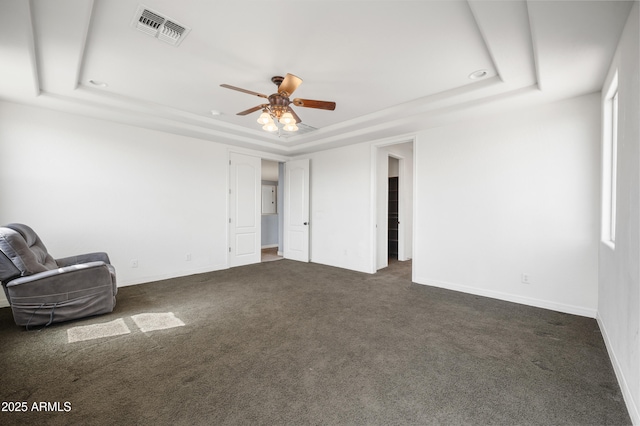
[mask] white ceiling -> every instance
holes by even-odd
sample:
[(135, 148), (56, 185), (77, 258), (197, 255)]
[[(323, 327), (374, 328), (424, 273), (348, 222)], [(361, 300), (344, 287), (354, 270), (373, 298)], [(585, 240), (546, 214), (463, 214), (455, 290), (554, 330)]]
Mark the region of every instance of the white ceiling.
[[(395, 137), (481, 110), (491, 113), (529, 103), (549, 101), (599, 91), (633, 1), (383, 1), (345, 0), (252, 1), (170, 0), (2, 0), (0, 8), (0, 99), (46, 107), (284, 155), (297, 154), (361, 141)], [(318, 130), (288, 136), (266, 133), (256, 122), (259, 112), (240, 117), (235, 114), (264, 102), (261, 98), (219, 87), (225, 83), (268, 95), (276, 91), (271, 76), (293, 73), (305, 80), (292, 96), (337, 102), (336, 111), (294, 107), (304, 124)], [(192, 29), (177, 48), (132, 28), (132, 19), (140, 4)], [(469, 73), (486, 69), (487, 77), (469, 80)], [(96, 87), (91, 80), (107, 83), (107, 87)]]

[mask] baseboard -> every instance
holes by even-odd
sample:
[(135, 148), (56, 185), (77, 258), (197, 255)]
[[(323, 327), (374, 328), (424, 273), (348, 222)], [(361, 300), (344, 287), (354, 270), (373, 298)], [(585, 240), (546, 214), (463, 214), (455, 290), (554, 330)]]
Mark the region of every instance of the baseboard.
[(622, 371), (622, 369), (615, 353), (605, 326), (600, 317), (597, 314), (596, 319), (598, 324), (610, 359), (619, 385), (633, 425), (640, 425), (640, 412), (637, 405), (636, 405), (627, 381)]
[(596, 317), (596, 309), (592, 309), (545, 300), (532, 298), (506, 293), (463, 285), (414, 277), (413, 281), (419, 284), (428, 285), (480, 296), (541, 308), (570, 314), (592, 318)]
[(278, 244), (272, 244), (268, 245), (262, 245), (261, 248), (264, 249), (271, 248), (275, 248), (279, 246)]
[(185, 270), (173, 273), (164, 274), (142, 277), (132, 280), (126, 280), (118, 279), (117, 272), (116, 270), (116, 275), (118, 287), (123, 287), (164, 280), (205, 273), (228, 269), (228, 265), (216, 265), (200, 268), (195, 268), (191, 270)]

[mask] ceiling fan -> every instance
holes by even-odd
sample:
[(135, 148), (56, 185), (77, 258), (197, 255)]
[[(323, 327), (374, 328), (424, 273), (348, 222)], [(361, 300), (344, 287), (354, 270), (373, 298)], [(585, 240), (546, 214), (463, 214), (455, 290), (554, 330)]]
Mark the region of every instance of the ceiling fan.
[(289, 98), (292, 94), (302, 82), (302, 79), (288, 72), (285, 77), (277, 76), (272, 77), (271, 81), (278, 87), (277, 93), (267, 95), (225, 84), (221, 84), (221, 87), (246, 93), (267, 99), (268, 103), (262, 104), (236, 114), (243, 116), (259, 110), (263, 111), (261, 115), (258, 119), (258, 123), (263, 124), (263, 129), (269, 131), (274, 131), (278, 129), (274, 119), (285, 125), (283, 129), (287, 131), (294, 131), (298, 130), (296, 124), (302, 121), (289, 104), (301, 107), (313, 108), (334, 111), (336, 106), (335, 102), (322, 101), (297, 98), (290, 100)]

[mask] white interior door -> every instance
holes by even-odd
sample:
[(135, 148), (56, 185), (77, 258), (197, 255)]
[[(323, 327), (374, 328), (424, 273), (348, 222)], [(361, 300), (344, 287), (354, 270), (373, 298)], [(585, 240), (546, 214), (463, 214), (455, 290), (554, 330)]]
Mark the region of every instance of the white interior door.
[(398, 158), (398, 232), (398, 247), (397, 258), (401, 261), (407, 260), (407, 257), (405, 253), (406, 245), (405, 239), (406, 237), (406, 231), (405, 226), (408, 221), (409, 216), (406, 211), (405, 188), (405, 159)]
[(229, 263), (231, 267), (261, 262), (261, 158), (234, 153), (230, 153), (230, 183), (229, 206)]
[(310, 261), (309, 260), (309, 159), (288, 161), (285, 165), (284, 200), (284, 258), (306, 262)]

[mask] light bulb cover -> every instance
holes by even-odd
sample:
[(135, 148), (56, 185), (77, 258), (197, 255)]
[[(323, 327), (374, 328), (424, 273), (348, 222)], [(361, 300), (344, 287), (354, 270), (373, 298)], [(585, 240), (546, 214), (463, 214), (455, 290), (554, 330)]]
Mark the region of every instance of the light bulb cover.
[(295, 120), (293, 116), (290, 112), (286, 112), (279, 118), (280, 123), (287, 125), (292, 123), (295, 124)]
[(264, 131), (272, 132), (276, 131), (278, 128), (274, 121), (271, 118), (268, 123), (267, 123), (262, 127)]
[(267, 112), (263, 112), (259, 117), (257, 120), (258, 123), (261, 124), (265, 125), (272, 121), (271, 117)]
[(298, 130), (298, 128), (295, 122), (291, 122), (293, 123), (286, 124), (283, 128), (283, 130), (290, 132), (294, 132)]

